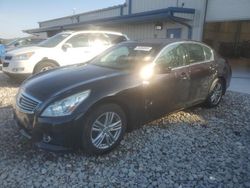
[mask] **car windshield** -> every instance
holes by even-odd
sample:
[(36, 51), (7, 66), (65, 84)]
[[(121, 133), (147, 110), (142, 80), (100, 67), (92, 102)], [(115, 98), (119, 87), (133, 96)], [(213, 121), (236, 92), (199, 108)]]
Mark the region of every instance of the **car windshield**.
[(60, 33), (62, 34), (58, 34), (40, 43), (38, 46), (42, 47), (46, 47), (51, 48), (56, 46), (70, 35), (71, 34)]
[(16, 44), (20, 39), (16, 39), (6, 44), (6, 47), (9, 47)]
[(133, 68), (143, 63), (152, 62), (157, 52), (157, 48), (149, 45), (125, 44), (124, 44), (112, 48), (112, 49), (105, 52), (101, 55), (92, 61), (92, 64), (96, 65), (115, 69), (128, 70)]

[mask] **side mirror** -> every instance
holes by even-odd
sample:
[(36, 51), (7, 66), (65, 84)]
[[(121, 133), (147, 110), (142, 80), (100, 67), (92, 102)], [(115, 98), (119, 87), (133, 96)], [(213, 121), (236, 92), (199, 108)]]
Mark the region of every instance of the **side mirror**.
[(155, 67), (155, 72), (158, 74), (167, 74), (171, 72), (172, 70), (172, 68), (170, 67), (165, 66), (167, 65), (161, 64), (157, 64)]
[(65, 51), (67, 51), (68, 48), (72, 48), (73, 47), (72, 44), (68, 43), (64, 43), (66, 44), (63, 44), (62, 49)]

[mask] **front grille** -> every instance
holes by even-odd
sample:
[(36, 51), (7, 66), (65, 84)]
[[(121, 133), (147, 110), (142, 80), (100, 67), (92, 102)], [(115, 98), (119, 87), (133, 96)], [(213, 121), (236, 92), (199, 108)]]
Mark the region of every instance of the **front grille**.
[(3, 67), (8, 67), (9, 65), (9, 63), (4, 62), (3, 65)]
[(30, 114), (34, 113), (35, 110), (40, 103), (39, 101), (31, 97), (26, 95), (27, 94), (19, 94), (19, 96), (17, 98), (17, 105), (20, 109), (22, 111), (26, 113)]
[(11, 60), (12, 58), (12, 56), (5, 56), (5, 60)]

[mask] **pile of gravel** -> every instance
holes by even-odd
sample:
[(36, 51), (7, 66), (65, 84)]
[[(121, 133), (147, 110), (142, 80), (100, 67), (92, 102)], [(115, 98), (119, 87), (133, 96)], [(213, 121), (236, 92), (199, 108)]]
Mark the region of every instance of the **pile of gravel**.
[(139, 129), (127, 134), (119, 147), (109, 154), (102, 156), (87, 156), (81, 151), (65, 154), (57, 154), (39, 150), (33, 147), (31, 143), (21, 136), (15, 127), (13, 122), (12, 107), (8, 106), (14, 102), (10, 99), (16, 94), (18, 84), (11, 82), (4, 76), (0, 72), (0, 177), (1, 187), (123, 187), (194, 187), (250, 187), (250, 95), (228, 92), (219, 107), (212, 109), (208, 109), (197, 107), (167, 116), (161, 119), (144, 126)]

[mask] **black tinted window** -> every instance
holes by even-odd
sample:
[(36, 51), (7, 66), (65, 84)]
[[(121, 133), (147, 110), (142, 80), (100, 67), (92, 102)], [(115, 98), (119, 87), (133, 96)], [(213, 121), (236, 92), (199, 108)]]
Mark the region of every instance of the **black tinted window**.
[(157, 64), (165, 64), (167, 68), (168, 67), (173, 68), (184, 66), (187, 65), (186, 58), (186, 51), (183, 45), (177, 44), (176, 45), (172, 45), (166, 48), (163, 52), (158, 58), (156, 61)]
[(189, 62), (190, 64), (204, 61), (205, 59), (203, 48), (201, 45), (197, 44), (185, 44), (187, 51), (188, 49), (189, 55)]
[(110, 40), (112, 44), (117, 44), (124, 41), (127, 41), (126, 37), (112, 34), (108, 34)]

